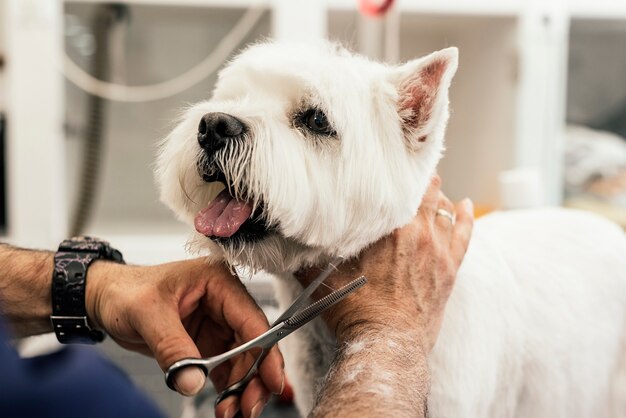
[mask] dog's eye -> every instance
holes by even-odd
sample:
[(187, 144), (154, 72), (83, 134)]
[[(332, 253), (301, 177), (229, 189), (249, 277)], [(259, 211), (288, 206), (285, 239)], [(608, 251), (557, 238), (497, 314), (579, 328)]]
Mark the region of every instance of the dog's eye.
[(333, 136), (337, 134), (332, 127), (327, 117), (324, 112), (319, 109), (314, 109), (308, 110), (302, 114), (301, 119), (302, 123), (311, 131), (317, 134), (329, 136)]

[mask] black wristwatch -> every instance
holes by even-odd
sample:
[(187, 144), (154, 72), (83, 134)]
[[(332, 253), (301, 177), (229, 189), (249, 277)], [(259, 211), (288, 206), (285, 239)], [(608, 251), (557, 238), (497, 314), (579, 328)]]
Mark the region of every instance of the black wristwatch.
[(79, 237), (62, 241), (54, 258), (54, 268), (52, 280), (52, 309), (51, 322), (58, 340), (64, 344), (74, 343), (93, 344), (103, 341), (106, 335), (103, 331), (92, 328), (88, 319), (85, 304), (85, 292), (88, 269), (91, 263), (96, 260), (108, 260), (120, 263), (124, 263), (122, 254), (107, 243), (90, 237)]

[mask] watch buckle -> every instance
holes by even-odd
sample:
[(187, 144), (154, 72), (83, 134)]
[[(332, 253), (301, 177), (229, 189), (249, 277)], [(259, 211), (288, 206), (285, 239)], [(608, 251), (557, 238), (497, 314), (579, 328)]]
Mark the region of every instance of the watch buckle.
[(54, 328), (58, 331), (60, 335), (64, 335), (63, 329), (66, 327), (78, 329), (84, 328), (90, 331), (94, 331), (89, 324), (86, 316), (50, 316)]

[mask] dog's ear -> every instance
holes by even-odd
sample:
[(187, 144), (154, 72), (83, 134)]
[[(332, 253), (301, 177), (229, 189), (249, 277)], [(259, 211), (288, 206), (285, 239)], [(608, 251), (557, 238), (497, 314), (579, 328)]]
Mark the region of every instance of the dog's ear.
[(416, 150), (420, 148), (422, 144), (428, 141), (430, 135), (447, 122), (448, 110), (448, 90), (458, 65), (458, 48), (451, 47), (409, 62), (393, 69), (391, 79), (398, 92), (398, 112), (401, 119), (402, 127), (409, 149)]

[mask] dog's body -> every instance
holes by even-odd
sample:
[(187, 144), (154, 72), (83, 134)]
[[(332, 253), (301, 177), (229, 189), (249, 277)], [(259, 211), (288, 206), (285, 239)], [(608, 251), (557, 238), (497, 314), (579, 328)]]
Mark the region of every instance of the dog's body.
[[(184, 221), (194, 224), (197, 231), (192, 246), (254, 269), (264, 269), (277, 275), (277, 297), (284, 308), (302, 289), (291, 273), (306, 266), (325, 262), (336, 255), (354, 256), (373, 242), (410, 221), (416, 211), (443, 149), (443, 137), (448, 117), (448, 89), (457, 64), (456, 50), (448, 49), (394, 68), (364, 60), (330, 44), (307, 46), (264, 44), (249, 48), (222, 71), (212, 100), (192, 107), (164, 144), (157, 170), (163, 198)], [(428, 409), (432, 417), (603, 417), (626, 417), (626, 236), (618, 227), (588, 214), (554, 209), (495, 214), (479, 220), (448, 305), (440, 337), (431, 355), (432, 385)], [(318, 319), (285, 341), (287, 372), (295, 388), (298, 407), (304, 415), (311, 407), (315, 389), (334, 355), (334, 339)]]
[[(485, 217), (476, 222), (471, 243), (447, 306), (440, 336), (430, 358), (432, 381), (429, 409), (430, 417), (519, 418), (542, 418), (563, 417), (614, 418), (626, 416), (626, 303), (626, 245), (622, 231), (613, 224), (584, 213), (554, 209), (502, 213)], [(301, 411), (308, 411), (312, 406), (312, 397), (334, 354), (332, 340), (322, 323), (317, 323), (297, 338), (286, 339), (284, 353)], [(281, 302), (297, 296), (298, 290), (293, 279), (277, 282)]]

